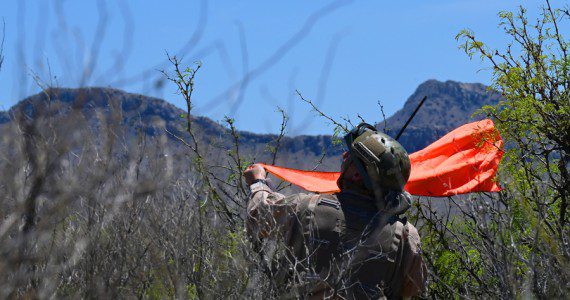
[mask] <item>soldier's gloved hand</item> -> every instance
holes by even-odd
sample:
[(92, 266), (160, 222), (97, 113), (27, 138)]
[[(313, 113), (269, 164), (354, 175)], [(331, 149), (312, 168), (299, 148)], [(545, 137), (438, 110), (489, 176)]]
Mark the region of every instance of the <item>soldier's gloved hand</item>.
[(264, 168), (260, 165), (258, 164), (254, 164), (250, 166), (244, 172), (244, 174), (245, 180), (248, 185), (250, 185), (254, 183), (254, 181), (259, 180), (265, 180), (266, 176), (266, 172)]

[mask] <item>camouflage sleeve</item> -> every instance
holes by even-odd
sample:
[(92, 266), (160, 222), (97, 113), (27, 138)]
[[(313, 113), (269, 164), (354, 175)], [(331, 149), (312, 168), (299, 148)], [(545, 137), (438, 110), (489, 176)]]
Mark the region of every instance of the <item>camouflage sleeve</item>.
[(418, 231), (411, 223), (407, 222), (406, 225), (407, 240), (406, 251), (406, 262), (404, 266), (406, 269), (404, 275), (402, 294), (403, 297), (410, 297), (419, 296), (426, 290), (427, 284), (427, 267), (422, 259), (420, 237)]
[(251, 193), (247, 208), (246, 230), (251, 237), (261, 240), (270, 236), (275, 237), (282, 236), (286, 243), (294, 226), (296, 214), (299, 204), (304, 198), (310, 196), (305, 194), (295, 194), (287, 197), (277, 192), (272, 191), (270, 187), (263, 183), (259, 182), (250, 186)]

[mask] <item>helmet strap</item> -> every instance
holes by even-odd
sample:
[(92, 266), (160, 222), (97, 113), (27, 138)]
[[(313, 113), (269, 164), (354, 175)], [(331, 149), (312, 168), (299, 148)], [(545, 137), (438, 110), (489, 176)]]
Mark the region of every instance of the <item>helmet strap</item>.
[[(376, 200), (376, 204), (379, 210), (384, 210), (386, 206), (384, 198), (385, 194), (384, 190), (379, 183), (381, 179), (375, 163), (371, 163), (364, 165), (359, 157), (355, 152), (359, 151), (364, 153), (359, 154), (367, 157), (365, 152), (370, 150), (366, 149), (354, 149), (353, 147), (354, 139), (366, 131), (375, 131), (374, 127), (366, 123), (362, 123), (350, 132), (344, 137), (350, 156), (349, 158), (356, 167), (362, 178), (365, 185), (368, 190), (373, 192)], [(359, 145), (355, 145), (356, 148)]]
[(381, 179), (377, 169), (376, 165), (366, 165), (367, 173), (371, 182), (372, 190), (374, 194), (376, 201), (376, 206), (380, 211), (384, 211), (386, 206), (385, 199), (385, 190), (380, 185)]
[(368, 190), (373, 192), (376, 201), (376, 205), (379, 210), (384, 210), (386, 205), (384, 199), (385, 194), (383, 188), (379, 185), (380, 179), (381, 181), (376, 165), (374, 164), (366, 165), (366, 168), (362, 163), (362, 162), (354, 152), (354, 150), (349, 146), (350, 157), (349, 158), (354, 165), (357, 169), (363, 180), (364, 184)]
[(355, 137), (359, 136), (363, 133), (368, 130), (376, 130), (373, 126), (365, 123), (361, 123), (356, 127), (352, 129), (349, 133), (344, 136), (345, 143), (350, 154), (349, 158), (356, 167), (359, 173), (363, 179), (364, 185), (365, 183), (366, 188), (373, 192), (374, 189), (371, 180), (366, 169), (354, 151), (352, 145), (354, 141)]
[(371, 179), (368, 175), (368, 173), (358, 157), (351, 151), (353, 150), (349, 150), (350, 154), (351, 154), (349, 158), (352, 163), (354, 164), (363, 180), (364, 184), (368, 190), (373, 191), (373, 187)]

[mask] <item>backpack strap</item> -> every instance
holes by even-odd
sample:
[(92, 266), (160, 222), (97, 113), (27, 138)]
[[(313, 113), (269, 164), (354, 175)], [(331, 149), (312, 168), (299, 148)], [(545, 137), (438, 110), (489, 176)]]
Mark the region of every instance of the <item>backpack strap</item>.
[(308, 203), (308, 211), (313, 212), (318, 203), (321, 196), (320, 194), (315, 194), (311, 196)]
[(304, 195), (299, 199), (297, 208), (294, 214), (295, 220), (291, 232), (290, 245), (297, 259), (305, 259), (308, 255), (306, 246), (310, 233), (310, 225), (313, 217), (312, 216), (320, 196), (319, 194), (315, 194), (311, 195)]
[(310, 223), (309, 249), (313, 252), (310, 258), (315, 272), (322, 275), (321, 278), (327, 278), (326, 274), (331, 272), (335, 273), (337, 268), (333, 266), (338, 264), (342, 253), (342, 236), (345, 230), (345, 224), (344, 213), (338, 200), (332, 196), (321, 196), (317, 202), (312, 214), (312, 219)]

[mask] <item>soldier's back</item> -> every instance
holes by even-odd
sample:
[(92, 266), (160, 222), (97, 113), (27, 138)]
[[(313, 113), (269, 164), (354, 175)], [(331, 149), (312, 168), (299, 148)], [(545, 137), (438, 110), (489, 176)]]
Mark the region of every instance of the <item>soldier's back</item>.
[(423, 287), (425, 275), (425, 267), (421, 261), (419, 246), (419, 236), (414, 226), (397, 216), (387, 216), (378, 211), (373, 198), (348, 191), (344, 191), (333, 195), (316, 195), (306, 201), (306, 206), (300, 209), (300, 224), (298, 235), (303, 236), (306, 251), (304, 255), (313, 275), (319, 278), (321, 282), (312, 290), (313, 295), (318, 297), (335, 293), (351, 299), (377, 299), (385, 297), (394, 298), (417, 294)]

